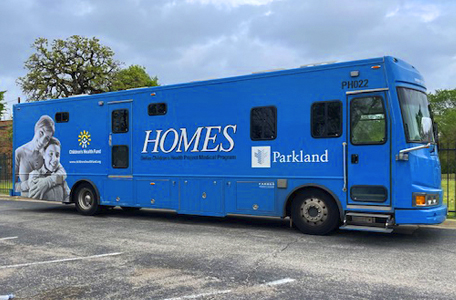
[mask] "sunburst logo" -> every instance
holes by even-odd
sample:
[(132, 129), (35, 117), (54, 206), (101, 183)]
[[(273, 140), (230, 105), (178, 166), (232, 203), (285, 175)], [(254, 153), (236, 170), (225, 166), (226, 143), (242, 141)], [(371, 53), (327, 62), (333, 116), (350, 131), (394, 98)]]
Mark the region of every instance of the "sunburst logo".
[(91, 136), (89, 132), (84, 130), (85, 131), (80, 132), (79, 137), (78, 135), (78, 139), (79, 145), (83, 148), (87, 148), (88, 144), (89, 146), (91, 141)]

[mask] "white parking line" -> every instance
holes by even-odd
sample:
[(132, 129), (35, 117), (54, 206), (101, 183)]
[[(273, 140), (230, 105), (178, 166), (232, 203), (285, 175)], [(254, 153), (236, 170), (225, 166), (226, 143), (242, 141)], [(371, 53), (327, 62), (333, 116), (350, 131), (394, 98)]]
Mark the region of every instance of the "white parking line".
[(123, 253), (121, 252), (117, 252), (119, 253), (111, 253), (96, 255), (84, 257), (80, 257), (63, 259), (47, 261), (36, 262), (20, 264), (3, 266), (0, 266), (0, 269), (15, 268), (25, 267), (35, 265), (47, 264), (54, 263), (65, 262), (90, 259), (119, 255)]
[[(234, 290), (223, 290), (219, 291), (214, 291), (200, 294), (183, 296), (174, 298), (168, 298), (163, 300), (175, 300), (192, 299), (201, 298), (201, 297), (217, 295), (222, 294), (227, 294), (232, 292)], [(296, 281), (295, 279), (289, 278), (286, 278), (282, 279), (266, 283), (258, 285), (256, 286), (265, 287), (280, 285), (290, 283)]]
[(15, 239), (19, 238), (16, 236), (14, 237), (10, 237), (0, 238), (0, 241), (7, 240)]
[(210, 292), (194, 295), (182, 296), (183, 297), (169, 298), (164, 300), (177, 300), (190, 299), (194, 299), (207, 296), (217, 295), (222, 294), (226, 294), (232, 292), (232, 290), (224, 290), (220, 291), (216, 291)]
[(284, 284), (293, 282), (296, 280), (294, 279), (289, 278), (285, 278), (283, 279), (274, 281), (259, 285), (262, 286), (272, 286)]

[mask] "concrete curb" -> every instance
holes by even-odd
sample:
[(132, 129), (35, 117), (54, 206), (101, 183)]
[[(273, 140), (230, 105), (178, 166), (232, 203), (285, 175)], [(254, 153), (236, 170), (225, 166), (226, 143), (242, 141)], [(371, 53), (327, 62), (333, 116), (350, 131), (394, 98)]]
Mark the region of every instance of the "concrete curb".
[(455, 228), (456, 228), (456, 219), (447, 219), (441, 224), (437, 225), (438, 227)]

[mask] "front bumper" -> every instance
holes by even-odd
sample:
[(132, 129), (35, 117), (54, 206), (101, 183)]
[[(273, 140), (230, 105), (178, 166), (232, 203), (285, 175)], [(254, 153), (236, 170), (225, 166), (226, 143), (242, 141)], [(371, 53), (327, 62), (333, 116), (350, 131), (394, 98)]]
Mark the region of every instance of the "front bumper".
[(422, 209), (395, 209), (395, 222), (397, 225), (406, 224), (439, 224), (445, 221), (447, 214), (447, 205), (442, 205), (434, 208)]

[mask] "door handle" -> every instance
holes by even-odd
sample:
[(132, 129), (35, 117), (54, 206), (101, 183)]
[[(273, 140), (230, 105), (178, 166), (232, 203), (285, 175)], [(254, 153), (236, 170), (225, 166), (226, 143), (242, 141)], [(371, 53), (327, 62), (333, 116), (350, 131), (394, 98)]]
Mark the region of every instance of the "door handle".
[(358, 154), (352, 154), (351, 157), (351, 163), (354, 164), (358, 164), (359, 160), (359, 158)]

